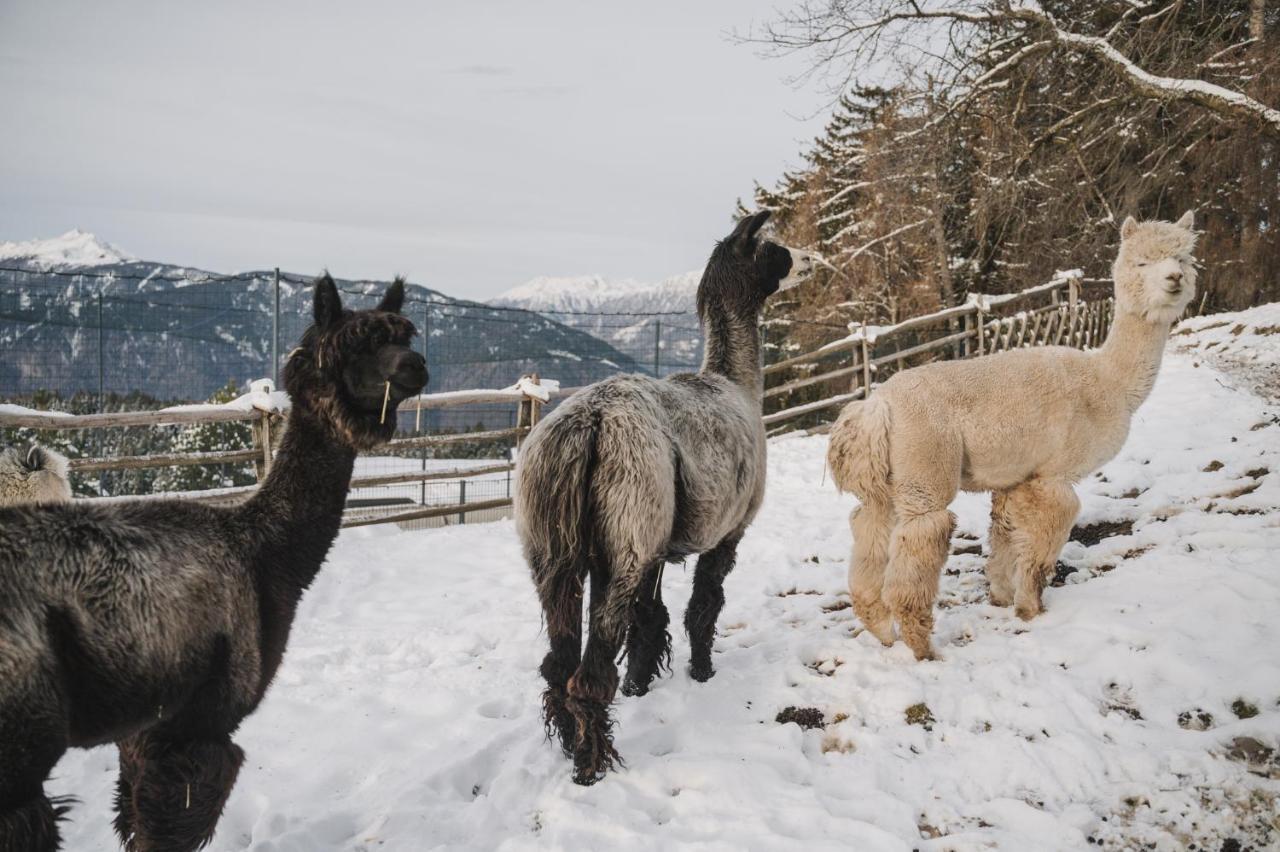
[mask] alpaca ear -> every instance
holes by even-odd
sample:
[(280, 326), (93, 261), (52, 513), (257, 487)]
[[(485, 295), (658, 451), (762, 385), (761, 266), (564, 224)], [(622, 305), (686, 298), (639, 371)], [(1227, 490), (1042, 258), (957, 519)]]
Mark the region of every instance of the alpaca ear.
[(748, 249), (760, 230), (771, 216), (771, 211), (767, 209), (746, 216), (741, 219), (728, 239), (733, 242), (742, 250)]
[(1194, 226), (1194, 210), (1188, 210), (1179, 218), (1175, 224), (1179, 227), (1189, 231), (1193, 230)]
[(341, 300), (335, 282), (326, 270), (315, 282), (314, 301), (313, 309), (314, 313), (314, 320), (317, 327), (324, 328), (332, 324), (341, 316), (342, 310)]
[(1133, 216), (1127, 216), (1120, 229), (1121, 238), (1126, 239), (1132, 236), (1135, 232), (1137, 230), (1138, 224)]
[(25, 464), (28, 470), (33, 472), (41, 469), (45, 467), (46, 463), (44, 451), (37, 445), (33, 444), (29, 449), (26, 457)]
[(394, 313), (400, 313), (403, 305), (405, 294), (405, 283), (403, 277), (397, 276), (384, 295), (377, 307), (379, 311)]

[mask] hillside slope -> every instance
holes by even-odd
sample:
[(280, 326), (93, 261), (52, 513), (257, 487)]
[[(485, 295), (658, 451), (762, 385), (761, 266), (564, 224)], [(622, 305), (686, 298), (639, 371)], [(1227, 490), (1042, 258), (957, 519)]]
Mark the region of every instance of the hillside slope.
[[(901, 644), (885, 650), (852, 618), (845, 589), (851, 498), (837, 494), (824, 470), (825, 437), (787, 437), (770, 442), (768, 495), (727, 582), (712, 682), (698, 685), (687, 676), (688, 643), (676, 628), (674, 673), (659, 679), (649, 696), (619, 700), (617, 744), (628, 766), (590, 789), (570, 783), (570, 765), (542, 735), (538, 666), (546, 644), (541, 618), (511, 522), (414, 532), (363, 528), (342, 533), (327, 567), (304, 600), (283, 668), (264, 704), (237, 736), (249, 756), (211, 850), (637, 849), (1077, 850), (1274, 849), (1280, 841), (1275, 822), (1280, 785), (1280, 560), (1280, 412), (1197, 355), (1172, 351), (1119, 456), (1080, 486), (1083, 508), (1044, 614), (1029, 624), (988, 603), (982, 568), (989, 500), (973, 494), (956, 501), (959, 526), (942, 584), (936, 638), (943, 659), (919, 664)], [(114, 780), (114, 748), (69, 755), (56, 770), (50, 792), (82, 797), (64, 828), (70, 849), (113, 848), (108, 811)], [(692, 565), (667, 569), (664, 594), (677, 625), (690, 591)], [(787, 707), (814, 708), (822, 724), (811, 731), (775, 720)]]

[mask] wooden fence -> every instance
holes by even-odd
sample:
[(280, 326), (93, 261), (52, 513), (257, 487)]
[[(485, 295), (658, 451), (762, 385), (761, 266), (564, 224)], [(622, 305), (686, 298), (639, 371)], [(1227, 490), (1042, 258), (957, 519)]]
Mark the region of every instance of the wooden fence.
[[(80, 415), (30, 410), (0, 412), (0, 428), (8, 427), (55, 431), (186, 425), (229, 422), (249, 422), (252, 428), (253, 446), (247, 449), (69, 459), (69, 467), (72, 473), (190, 465), (253, 464), (259, 483), (267, 476), (284, 422), (284, 412), (274, 408), (197, 405), (150, 411)], [(514, 447), (539, 419), (543, 398), (518, 386), (501, 390), (473, 390), (421, 395), (401, 402), (400, 412), (413, 412), (508, 402), (516, 408), (515, 427), (487, 431), (420, 435), (395, 439), (378, 449), (378, 453), (441, 447), (464, 443), (506, 443)], [(349, 508), (344, 518), (344, 527), (381, 523), (416, 521), (488, 511), (512, 505), (510, 496), (496, 499), (419, 507), (410, 510), (377, 513)], [(353, 476), (351, 490), (453, 479), (461, 480), (514, 470), (513, 460), (494, 460), (493, 464), (437, 470), (405, 471), (381, 475)], [(136, 500), (175, 499), (194, 500), (219, 505), (234, 505), (248, 498), (258, 485), (200, 491), (85, 499), (94, 500)], [(541, 392), (550, 400), (572, 394), (577, 388), (547, 388)], [(522, 378), (521, 385), (541, 387), (536, 375)]]
[[(1064, 345), (1085, 348), (1098, 345), (1106, 337), (1113, 315), (1110, 281), (1086, 281), (1077, 273), (1063, 273), (1043, 285), (1014, 294), (993, 296), (971, 295), (966, 304), (883, 327), (859, 326), (848, 336), (803, 353), (789, 355), (765, 367), (764, 420), (774, 434), (833, 418), (832, 408), (866, 396), (874, 385), (894, 372), (931, 359), (974, 357), (1023, 346)], [(155, 411), (78, 415), (30, 410), (0, 411), (0, 427), (25, 427), (38, 430), (74, 430), (244, 422), (252, 424), (253, 446), (234, 450), (70, 459), (72, 473), (176, 466), (253, 463), (259, 483), (269, 473), (283, 423), (283, 412), (271, 407), (181, 406)], [(506, 403), (516, 406), (515, 427), (487, 431), (417, 435), (391, 440), (378, 453), (488, 442), (517, 446), (539, 418), (543, 401), (566, 397), (579, 388), (543, 388), (533, 374), (510, 389), (462, 391), (423, 395), (401, 402), (400, 412), (417, 412), (483, 404)], [(502, 509), (512, 504), (511, 496), (468, 502), (460, 502), (385, 511), (348, 507), (343, 526), (414, 522)], [(491, 465), (356, 476), (351, 480), (351, 490), (446, 480), (460, 480), (513, 471), (514, 461), (495, 459)], [(232, 505), (248, 498), (257, 485), (203, 491), (91, 499), (134, 500), (173, 498)], [(1095, 299), (1081, 298), (1084, 285), (1100, 285)]]
[[(828, 410), (867, 395), (875, 384), (897, 371), (933, 359), (974, 357), (1026, 346), (1063, 345), (1084, 348), (1099, 345), (1109, 330), (1113, 312), (1110, 281), (1083, 279), (1078, 272), (1061, 273), (1048, 283), (1016, 293), (995, 296), (972, 294), (964, 305), (916, 317), (887, 327), (854, 326), (851, 334), (801, 354), (789, 355), (765, 367), (764, 420), (773, 434), (803, 425), (803, 421), (832, 416)], [(1086, 285), (1097, 294), (1091, 299), (1081, 298)]]

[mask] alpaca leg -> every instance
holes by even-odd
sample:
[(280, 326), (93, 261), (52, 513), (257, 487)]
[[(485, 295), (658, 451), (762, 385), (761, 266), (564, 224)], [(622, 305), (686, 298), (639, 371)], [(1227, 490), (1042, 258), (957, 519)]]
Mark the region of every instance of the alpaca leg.
[(640, 563), (619, 562), (611, 574), (603, 567), (592, 571), (592, 599), (590, 611), (590, 633), (580, 665), (567, 684), (566, 706), (575, 720), (574, 782), (588, 786), (599, 780), (620, 758), (612, 743), (612, 722), (609, 709), (618, 688), (617, 658), (630, 624), (638, 589), (646, 572)]
[(562, 569), (557, 575), (547, 577), (538, 584), (550, 646), (542, 662), (540, 671), (547, 684), (543, 694), (544, 725), (549, 738), (555, 734), (566, 756), (573, 756), (576, 726), (573, 716), (566, 707), (566, 685), (579, 665), (581, 650), (583, 577), (575, 570)]
[[(171, 740), (161, 734), (147, 733), (120, 743), (123, 779), (125, 767), (129, 767), (127, 807), (118, 802), (116, 828), (126, 849), (135, 852), (184, 852), (201, 849), (211, 840), (244, 758), (244, 752), (225, 735), (205, 739)], [(131, 834), (123, 834), (122, 823), (127, 814), (133, 816)], [(124, 793), (123, 781), (118, 793)]]
[(897, 622), (903, 639), (919, 660), (936, 658), (930, 640), (933, 624), (933, 606), (939, 583), (940, 574), (946, 560), (955, 523), (954, 515), (945, 508), (916, 514), (899, 513), (899, 521), (891, 537), (889, 563), (885, 586), (885, 598)]
[(733, 568), (740, 536), (727, 538), (699, 557), (695, 571), (693, 588), (684, 621), (691, 647), (690, 675), (696, 681), (705, 682), (714, 675), (711, 654), (714, 637), (716, 621), (725, 601), (723, 589), (724, 580)]
[[(31, 684), (31, 688), (24, 688), (21, 681), (0, 679), (0, 852), (50, 852), (59, 848), (60, 838), (57, 823), (69, 809), (69, 799), (50, 799), (43, 790), (45, 781), (67, 747), (66, 721), (55, 711), (45, 710), (55, 701), (56, 687), (48, 682)], [(12, 671), (26, 661), (6, 658), (4, 644), (9, 641), (7, 636), (0, 635), (0, 669)], [(3, 664), (16, 663), (12, 668)]]
[(1080, 503), (1070, 484), (1062, 480), (1042, 480), (1034, 479), (1010, 491), (1008, 507), (1014, 529), (1012, 538), (1017, 555), (1014, 576), (1014, 602), (1016, 614), (1025, 621), (1043, 612), (1042, 593), (1079, 510)]
[(114, 805), (115, 815), (113, 821), (113, 828), (122, 845), (129, 845), (137, 826), (137, 815), (134, 803), (134, 791), (138, 783), (143, 765), (143, 754), (140, 736), (125, 739), (117, 742), (118, 754), (118, 773)]
[(1013, 577), (1017, 554), (1012, 538), (1014, 526), (1008, 509), (1009, 491), (997, 491), (992, 494), (991, 524), (989, 534), (990, 555), (985, 567), (990, 589), (990, 601), (997, 606), (1007, 606), (1013, 603), (1014, 595)]
[(643, 580), (635, 603), (633, 619), (628, 635), (626, 656), (628, 661), (627, 671), (621, 688), (624, 695), (635, 696), (644, 695), (655, 677), (664, 668), (669, 669), (671, 650), (671, 637), (668, 631), (669, 615), (661, 596), (661, 580), (663, 563), (659, 562), (648, 571)]
[(43, 794), (42, 785), (38, 784), (24, 793), (15, 788), (11, 791), (0, 788), (0, 852), (54, 852), (60, 848), (60, 838), (57, 823), (69, 809), (68, 800), (52, 800)]
[(894, 641), (893, 616), (883, 599), (884, 578), (889, 556), (889, 543), (895, 520), (892, 506), (886, 503), (868, 502), (855, 509), (849, 520), (853, 535), (853, 549), (848, 579), (854, 613), (862, 620), (865, 627), (885, 646), (892, 645)]

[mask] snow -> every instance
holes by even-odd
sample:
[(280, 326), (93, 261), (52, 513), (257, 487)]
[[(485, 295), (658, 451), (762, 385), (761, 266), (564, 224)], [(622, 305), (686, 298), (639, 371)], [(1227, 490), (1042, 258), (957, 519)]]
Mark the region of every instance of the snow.
[(13, 242), (0, 242), (0, 260), (24, 260), (46, 269), (66, 265), (91, 266), (132, 261), (136, 258), (84, 231), (73, 229), (55, 238)]
[[(954, 553), (943, 576), (935, 637), (943, 660), (918, 664), (903, 645), (882, 649), (844, 608), (851, 498), (837, 494), (824, 470), (826, 438), (789, 436), (770, 442), (768, 496), (726, 584), (712, 682), (698, 685), (687, 676), (688, 645), (679, 628), (693, 567), (667, 566), (664, 595), (672, 612), (676, 666), (645, 697), (618, 700), (617, 744), (628, 765), (591, 789), (571, 784), (569, 763), (542, 735), (537, 667), (546, 648), (541, 618), (511, 521), (406, 532), (382, 527), (345, 530), (300, 609), (284, 664), (263, 705), (236, 736), (248, 753), (212, 850), (659, 849), (1051, 850), (1092, 848), (1219, 849), (1227, 837), (1257, 848), (1273, 848), (1280, 766), (1226, 758), (1238, 737), (1280, 746), (1280, 473), (1280, 412), (1177, 339), (1119, 457), (1081, 484), (1081, 525), (1130, 520), (1132, 527), (1092, 544), (1069, 542), (1061, 559), (1075, 572), (1046, 593), (1047, 612), (1028, 624), (988, 604), (980, 554)], [(63, 828), (69, 849), (116, 848), (108, 825), (116, 752), (108, 747), (68, 755), (55, 771), (49, 792), (81, 797)], [(988, 498), (966, 494), (957, 501), (957, 551), (985, 541)], [(818, 708), (826, 725), (808, 732), (774, 719), (788, 706)], [(928, 727), (907, 722), (906, 709), (923, 702), (935, 721)], [(1213, 717), (1205, 731), (1179, 725), (1203, 712)], [(1257, 706), (1257, 716), (1237, 719), (1236, 700)]]
[(14, 404), (6, 403), (0, 403), (0, 415), (23, 416), (28, 416), (33, 415), (55, 417), (72, 417), (71, 413), (51, 410), (34, 409)]
[(552, 395), (559, 392), (560, 384), (558, 380), (546, 379), (535, 380), (528, 376), (522, 376), (514, 385), (506, 389), (518, 391), (521, 395), (537, 399), (545, 403), (549, 401)]
[(1240, 312), (1216, 314), (1193, 318), (1180, 323), (1173, 337), (1174, 344), (1181, 350), (1201, 354), (1212, 363), (1229, 372), (1256, 393), (1274, 401), (1280, 401), (1280, 373), (1276, 366), (1280, 361), (1280, 303), (1272, 303)]
[(160, 409), (158, 413), (235, 411), (250, 412), (256, 410), (272, 413), (288, 413), (291, 404), (287, 392), (275, 390), (273, 381), (269, 379), (259, 379), (250, 383), (250, 391), (225, 403), (202, 403), (171, 406)]

